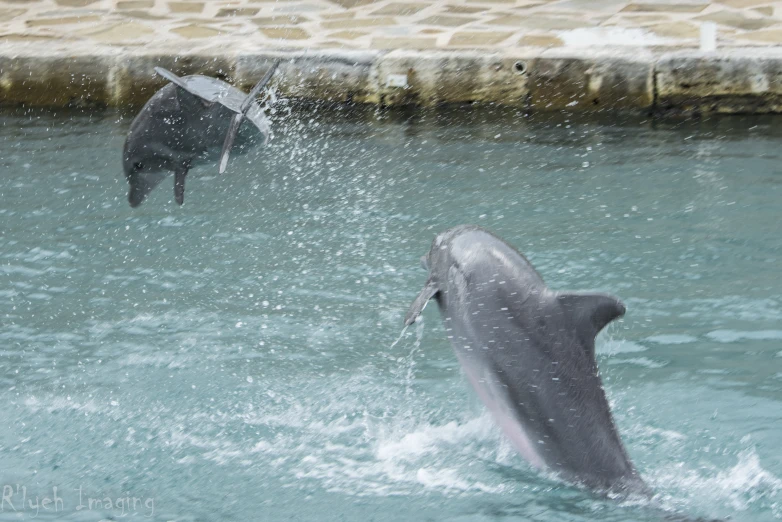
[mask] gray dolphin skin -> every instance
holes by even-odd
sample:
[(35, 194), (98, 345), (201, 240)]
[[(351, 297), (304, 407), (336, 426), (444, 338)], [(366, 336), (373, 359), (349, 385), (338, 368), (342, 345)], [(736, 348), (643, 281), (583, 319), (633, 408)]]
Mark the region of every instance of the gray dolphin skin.
[(261, 133), (265, 142), (270, 132), (269, 120), (255, 99), (261, 90), (270, 80), (280, 62), (276, 61), (248, 95), (221, 80), (199, 75), (180, 77), (162, 68), (155, 68), (156, 73), (172, 82), (161, 89), (148, 101), (133, 121), (124, 145), (123, 164), (125, 176), (130, 186), (128, 200), (132, 207), (138, 207), (150, 192), (172, 171), (175, 176), (174, 187), (175, 201), (181, 205), (184, 200), (185, 178), (194, 161), (204, 159), (208, 151), (221, 147), (218, 172), (222, 174), (227, 166), (230, 151), (244, 118), (248, 119)]
[(650, 495), (650, 490), (639, 476), (625, 450), (613, 421), (595, 360), (595, 337), (609, 322), (625, 313), (625, 307), (618, 298), (604, 294), (561, 293), (550, 290), (526, 258), (498, 237), (477, 226), (463, 225), (448, 230), (436, 236), (429, 252), (421, 261), (429, 274), (424, 288), (412, 304), (405, 318), (405, 325), (413, 324), (431, 297), (438, 302), (447, 335), (468, 379), (504, 433), (524, 458), (537, 468), (552, 471), (564, 480), (604, 492)]

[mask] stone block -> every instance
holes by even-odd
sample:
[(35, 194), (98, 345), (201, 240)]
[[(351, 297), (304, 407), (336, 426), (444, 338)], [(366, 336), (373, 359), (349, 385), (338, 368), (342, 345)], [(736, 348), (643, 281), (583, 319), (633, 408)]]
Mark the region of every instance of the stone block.
[(571, 111), (588, 111), (646, 109), (651, 108), (654, 100), (653, 69), (654, 62), (651, 54), (642, 50), (623, 51), (611, 50), (553, 48), (542, 52), (529, 73), (530, 109), (540, 111), (566, 110)]
[(190, 24), (170, 29), (170, 32), (177, 34), (183, 38), (192, 39), (197, 39), (212, 38), (220, 35), (222, 33), (217, 29), (208, 26), (197, 24)]
[(294, 98), (333, 103), (365, 103), (370, 97), (369, 78), (372, 65), (379, 54), (374, 51), (345, 50), (323, 53), (311, 51), (284, 51), (257, 53), (242, 53), (237, 58), (235, 75), (237, 84), (247, 91), (263, 76), (275, 58), (283, 60), (272, 81), (272, 85), (283, 95)]
[(496, 31), (486, 31), (482, 32), (474, 31), (464, 31), (454, 33), (451, 37), (448, 44), (449, 47), (478, 47), (494, 45), (498, 44), (511, 37), (514, 33), (510, 32)]
[(435, 38), (417, 37), (373, 37), (371, 43), (371, 48), (376, 49), (394, 50), (397, 49), (434, 49), (438, 46)]
[(428, 6), (428, 4), (422, 3), (390, 3), (371, 13), (373, 15), (409, 16), (410, 15), (415, 14)]
[(109, 74), (113, 58), (109, 56), (85, 56), (75, 57), (53, 53), (39, 53), (32, 55), (0, 56), (0, 102), (4, 105), (15, 105), (46, 107), (104, 107), (111, 103), (113, 95), (109, 79)]
[(169, 83), (154, 72), (155, 67), (162, 67), (180, 76), (199, 74), (220, 78), (232, 84), (234, 75), (235, 64), (234, 60), (223, 55), (197, 54), (183, 54), (147, 52), (142, 50), (131, 52), (126, 51), (122, 56), (118, 57), (110, 72), (112, 97), (111, 104), (138, 107), (142, 105), (159, 89)]
[(740, 12), (723, 10), (693, 18), (697, 21), (710, 21), (730, 27), (746, 30), (754, 30), (763, 29), (775, 25), (778, 21), (760, 17), (750, 17)]
[(462, 16), (442, 15), (436, 15), (425, 18), (417, 23), (424, 25), (430, 25), (446, 27), (458, 27), (474, 21), (474, 19), (472, 18)]
[(622, 9), (622, 12), (654, 12), (677, 13), (698, 13), (704, 10), (710, 4), (706, 3), (659, 3), (661, 2), (655, 3), (649, 2), (647, 3), (631, 3)]
[(656, 65), (657, 110), (665, 112), (706, 113), (712, 112), (725, 113), (771, 113), (782, 112), (782, 49), (761, 49), (755, 48), (720, 52), (720, 54), (685, 51), (674, 52), (661, 56)]
[(188, 14), (201, 13), (204, 7), (204, 2), (169, 2), (168, 4), (170, 12), (175, 13), (190, 13)]
[(306, 31), (302, 29), (294, 27), (265, 27), (260, 29), (263, 34), (268, 38), (286, 40), (305, 40), (310, 38), (310, 34)]
[[(474, 102), (493, 103), (524, 108), (527, 104), (528, 92), (527, 63), (534, 62), (534, 55), (502, 55), (497, 53), (475, 52), (409, 51), (392, 51), (381, 57), (372, 71), (372, 83), (374, 96), (368, 101), (382, 105), (411, 105), (434, 106), (445, 103), (470, 103)], [(399, 86), (397, 79), (401, 76), (406, 78), (406, 86)], [(524, 63), (524, 73), (518, 72), (516, 63)]]

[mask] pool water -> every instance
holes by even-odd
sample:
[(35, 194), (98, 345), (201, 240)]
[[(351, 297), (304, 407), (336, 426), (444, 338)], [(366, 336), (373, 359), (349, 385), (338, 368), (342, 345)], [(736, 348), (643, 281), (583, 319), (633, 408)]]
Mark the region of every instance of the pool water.
[[(0, 393), (5, 423), (0, 424), (0, 520), (264, 520), (653, 521), (674, 513), (746, 521), (782, 520), (782, 133), (782, 119), (725, 117), (704, 120), (578, 119), (465, 109), (408, 114), (311, 107), (293, 110), (280, 106), (269, 145), (233, 157), (224, 176), (209, 164), (196, 167), (188, 177), (184, 207), (173, 202), (173, 176), (162, 183), (138, 209), (130, 209), (119, 157), (132, 114), (5, 112), (0, 115)], [(524, 252), (552, 289), (608, 291), (624, 299), (628, 314), (597, 338), (598, 362), (619, 431), (638, 470), (658, 494), (652, 503), (603, 499), (532, 470), (506, 442), (467, 383), (444, 334), (436, 305), (401, 336), (403, 316), (427, 277), (418, 263), (436, 233), (461, 223), (482, 224)]]

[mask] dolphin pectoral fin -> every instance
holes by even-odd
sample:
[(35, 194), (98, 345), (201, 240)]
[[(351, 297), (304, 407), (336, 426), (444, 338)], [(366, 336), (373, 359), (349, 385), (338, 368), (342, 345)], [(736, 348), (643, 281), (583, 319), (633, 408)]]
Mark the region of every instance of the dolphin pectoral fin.
[(175, 199), (178, 205), (182, 205), (184, 200), (185, 178), (188, 172), (188, 167), (178, 167), (175, 172), (175, 176), (174, 191)]
[(626, 309), (623, 303), (617, 297), (606, 294), (582, 294), (565, 293), (557, 295), (557, 299), (570, 316), (580, 338), (594, 349), (594, 338), (605, 326), (613, 320), (624, 315)]
[(439, 289), (434, 282), (429, 281), (413, 302), (406, 315), (404, 325), (408, 326), (414, 322), (421, 313), (429, 300), (438, 293)]
[(230, 151), (236, 137), (243, 118), (243, 113), (237, 113), (232, 118), (222, 147), (218, 171), (219, 174), (224, 174), (229, 159)]

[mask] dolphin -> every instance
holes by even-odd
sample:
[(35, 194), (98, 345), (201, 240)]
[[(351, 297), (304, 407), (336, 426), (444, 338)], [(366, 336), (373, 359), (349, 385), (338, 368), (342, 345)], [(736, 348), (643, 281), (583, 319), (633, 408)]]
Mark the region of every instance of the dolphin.
[(231, 149), (243, 119), (249, 119), (261, 133), (265, 142), (270, 132), (269, 121), (255, 98), (269, 81), (280, 62), (276, 60), (265, 75), (248, 94), (218, 79), (199, 75), (180, 77), (163, 68), (155, 68), (156, 73), (171, 82), (156, 93), (143, 107), (132, 123), (124, 145), (123, 164), (125, 176), (130, 186), (128, 201), (133, 208), (139, 206), (150, 192), (173, 170), (175, 176), (174, 191), (176, 202), (181, 205), (184, 200), (185, 178), (194, 160), (201, 158), (211, 149), (221, 146), (218, 171), (221, 175), (226, 169)]
[(466, 376), (503, 432), (524, 458), (536, 468), (553, 472), (566, 481), (610, 494), (639, 494), (651, 497), (650, 491), (631, 463), (615, 426), (598, 371), (595, 356), (595, 337), (607, 324), (625, 313), (625, 307), (617, 297), (598, 293), (564, 293), (550, 290), (525, 256), (495, 235), (477, 226), (463, 225), (448, 230), (436, 236), (427, 255), (421, 259), (428, 276), (425, 286), (412, 304), (405, 318), (405, 326), (412, 325), (432, 297), (437, 300), (448, 337)]

